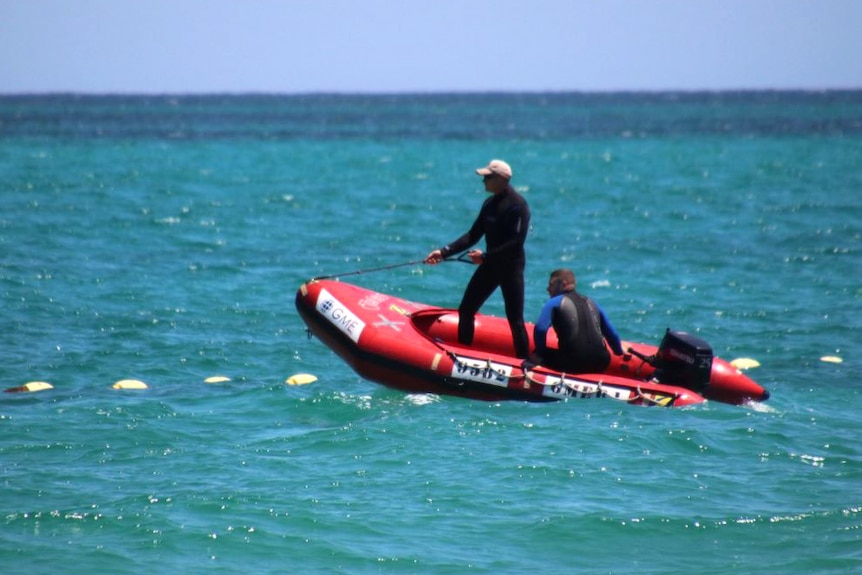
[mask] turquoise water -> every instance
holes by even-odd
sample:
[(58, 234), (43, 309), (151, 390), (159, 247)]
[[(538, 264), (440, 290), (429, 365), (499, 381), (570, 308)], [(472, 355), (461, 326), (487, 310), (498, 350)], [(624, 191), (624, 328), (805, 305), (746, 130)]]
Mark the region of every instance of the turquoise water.
[[(10, 573), (100, 572), (269, 573), (737, 573), (847, 573), (862, 570), (862, 461), (859, 376), (862, 341), (862, 93), (607, 94), (245, 97), (0, 97), (0, 388), (47, 380), (54, 390), (0, 395), (0, 564)], [(303, 279), (416, 260), (466, 230), (485, 194), (473, 170), (495, 156), (508, 160), (534, 215), (528, 247), (527, 310), (538, 315), (549, 270), (565, 265), (577, 271), (581, 289), (599, 301), (625, 340), (657, 343), (667, 327), (698, 333), (724, 358), (755, 357), (762, 365), (749, 373), (773, 394), (766, 404), (740, 407), (714, 403), (682, 410), (636, 408), (610, 401), (583, 400), (557, 404), (483, 403), (447, 397), (410, 396), (361, 380), (317, 339), (309, 340), (292, 300)], [(351, 282), (418, 301), (456, 307), (472, 269), (460, 264), (403, 267), (348, 278)], [(126, 377), (146, 381), (147, 391), (114, 391), (111, 384)], [(320, 378), (308, 386), (285, 386), (285, 378), (304, 371)], [(498, 293), (482, 310), (503, 315)], [(228, 383), (203, 383), (215, 374), (232, 378)]]

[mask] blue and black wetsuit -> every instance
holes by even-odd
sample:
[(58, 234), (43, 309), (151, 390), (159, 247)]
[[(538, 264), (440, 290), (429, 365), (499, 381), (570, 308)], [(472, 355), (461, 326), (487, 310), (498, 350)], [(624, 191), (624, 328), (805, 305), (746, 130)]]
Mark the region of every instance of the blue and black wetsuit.
[(509, 185), (505, 190), (492, 196), (485, 201), (478, 216), (468, 232), (440, 250), (444, 258), (467, 249), (477, 243), (484, 234), (486, 241), (485, 260), (478, 267), (468, 284), (459, 307), (459, 341), (466, 345), (472, 344), (474, 333), (474, 317), (482, 305), (499, 285), (504, 299), (506, 315), (511, 329), (516, 356), (525, 359), (529, 353), (529, 341), (523, 318), (524, 304), (524, 270), (526, 261), (524, 247), (530, 223), (530, 211), (526, 200)]
[[(544, 306), (534, 328), (535, 359), (540, 363), (555, 370), (570, 373), (599, 373), (604, 371), (610, 363), (610, 355), (604, 343), (605, 338), (615, 354), (622, 356), (623, 352), (619, 336), (600, 307), (590, 299), (572, 291), (551, 298)], [(552, 325), (558, 336), (559, 350), (549, 349), (546, 344), (547, 332)]]

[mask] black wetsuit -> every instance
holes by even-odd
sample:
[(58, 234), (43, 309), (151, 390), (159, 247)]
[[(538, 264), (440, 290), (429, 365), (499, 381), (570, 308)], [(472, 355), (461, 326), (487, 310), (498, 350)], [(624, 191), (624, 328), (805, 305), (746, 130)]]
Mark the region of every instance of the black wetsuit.
[[(605, 344), (605, 339), (616, 355), (623, 355), (620, 337), (600, 307), (592, 300), (574, 291), (570, 291), (551, 298), (544, 306), (534, 327), (535, 361), (553, 369), (569, 373), (602, 373), (610, 364), (610, 355)], [(546, 344), (547, 332), (552, 325), (558, 337), (558, 349), (549, 349)]]
[(474, 333), (474, 318), (480, 307), (499, 285), (504, 299), (506, 314), (512, 334), (516, 357), (525, 358), (529, 355), (529, 341), (523, 318), (524, 304), (524, 270), (526, 261), (524, 247), (530, 223), (530, 213), (527, 201), (509, 185), (504, 191), (493, 195), (485, 201), (478, 216), (469, 231), (453, 242), (440, 249), (444, 258), (467, 249), (477, 243), (484, 234), (486, 241), (485, 260), (478, 267), (468, 284), (459, 307), (459, 341), (466, 345), (472, 344)]

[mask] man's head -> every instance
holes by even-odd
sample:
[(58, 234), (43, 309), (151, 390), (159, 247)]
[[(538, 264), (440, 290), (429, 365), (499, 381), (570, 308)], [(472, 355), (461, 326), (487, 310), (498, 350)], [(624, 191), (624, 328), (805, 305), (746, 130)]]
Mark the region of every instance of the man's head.
[(495, 159), (490, 162), (487, 166), (476, 170), (476, 174), (483, 176), (483, 181), (486, 191), (494, 193), (498, 193), (506, 188), (512, 176), (512, 170), (508, 163), (501, 160)]
[(576, 278), (572, 270), (566, 268), (562, 268), (553, 271), (550, 276), (547, 289), (548, 293), (552, 297), (568, 292), (576, 290)]

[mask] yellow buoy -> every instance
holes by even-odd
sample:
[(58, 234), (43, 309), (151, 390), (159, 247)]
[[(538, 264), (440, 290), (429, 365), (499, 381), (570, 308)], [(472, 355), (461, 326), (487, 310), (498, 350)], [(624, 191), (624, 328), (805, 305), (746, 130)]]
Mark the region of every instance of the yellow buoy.
[(736, 358), (730, 362), (732, 366), (739, 370), (743, 370), (748, 369), (759, 367), (760, 363), (756, 360), (752, 358)]
[(5, 392), (11, 392), (9, 393), (20, 392), (35, 392), (53, 389), (53, 386), (49, 383), (41, 381), (32, 381), (20, 386), (15, 387), (6, 389)]
[(205, 379), (204, 382), (209, 384), (222, 383), (231, 381), (229, 377), (223, 376), (212, 376)]
[(301, 373), (290, 376), (285, 382), (286, 384), (291, 385), (304, 385), (309, 384), (315, 382), (318, 378), (311, 374), (304, 373)]
[(843, 359), (837, 356), (824, 356), (819, 359), (823, 362), (832, 363), (842, 363)]
[(146, 389), (148, 388), (147, 384), (142, 381), (134, 379), (125, 379), (117, 381), (112, 385), (113, 389), (123, 390), (138, 389)]

